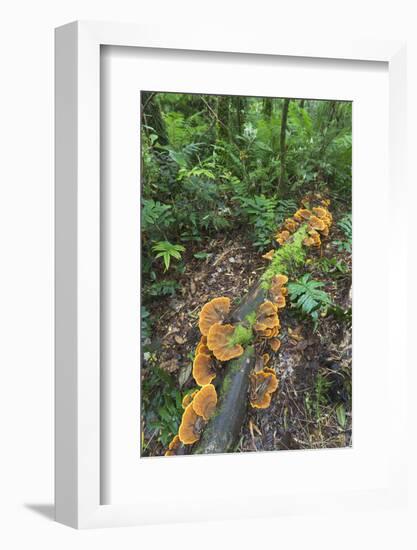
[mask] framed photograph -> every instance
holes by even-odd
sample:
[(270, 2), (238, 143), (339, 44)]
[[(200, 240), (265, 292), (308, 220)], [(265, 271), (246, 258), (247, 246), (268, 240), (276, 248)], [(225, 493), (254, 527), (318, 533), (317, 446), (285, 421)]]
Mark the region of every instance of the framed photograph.
[[(295, 43), (281, 38), (201, 34), (185, 36), (132, 25), (75, 22), (56, 29), (56, 520), (77, 528), (274, 515), (327, 510), (329, 501), (345, 510), (401, 506), (406, 497), (403, 396), (406, 388), (405, 330), (394, 320), (404, 318), (406, 278), (404, 254), (386, 224), (400, 230), (405, 141), (405, 45), (387, 41), (325, 43), (308, 40)], [(387, 429), (395, 432), (395, 444), (385, 445)]]

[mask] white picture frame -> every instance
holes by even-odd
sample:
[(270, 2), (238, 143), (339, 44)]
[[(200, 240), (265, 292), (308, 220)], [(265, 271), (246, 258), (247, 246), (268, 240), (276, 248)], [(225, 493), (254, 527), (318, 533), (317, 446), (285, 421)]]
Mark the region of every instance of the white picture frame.
[[(248, 36), (226, 33), (214, 37), (210, 30), (184, 36), (164, 27), (162, 32), (155, 28), (124, 24), (77, 22), (56, 29), (56, 520), (76, 528), (128, 525), (186, 519), (176, 499), (165, 495), (161, 496), (165, 506), (157, 512), (150, 496), (148, 508), (131, 504), (101, 504), (101, 459), (100, 342), (100, 50), (102, 45), (279, 56), (298, 58), (323, 58), (335, 60), (378, 61), (388, 63), (389, 85), (389, 135), (391, 218), (398, 232), (404, 223), (398, 204), (404, 192), (405, 180), (403, 171), (405, 144), (405, 43), (391, 41), (331, 42), (310, 39), (289, 41), (288, 37)], [(399, 505), (405, 497), (403, 433), (396, 434), (396, 449), (390, 456), (387, 480), (383, 490), (367, 489), (351, 494), (341, 490), (338, 498), (348, 506)], [(255, 516), (255, 511), (249, 511), (220, 490), (218, 500), (206, 507), (204, 518)], [(319, 510), (327, 495), (295, 494), (275, 506), (269, 507), (268, 514), (306, 511), (313, 505)], [(406, 360), (404, 351), (398, 351), (396, 369), (395, 422), (404, 425), (405, 411), (402, 398), (406, 385)], [(406, 280), (404, 250), (391, 246), (392, 263), (396, 268), (395, 279)], [(404, 302), (401, 297), (388, 303), (389, 315), (398, 318), (404, 316)], [(198, 509), (189, 519), (199, 519)], [(406, 338), (397, 329), (396, 338)], [(405, 283), (399, 294), (405, 293)]]

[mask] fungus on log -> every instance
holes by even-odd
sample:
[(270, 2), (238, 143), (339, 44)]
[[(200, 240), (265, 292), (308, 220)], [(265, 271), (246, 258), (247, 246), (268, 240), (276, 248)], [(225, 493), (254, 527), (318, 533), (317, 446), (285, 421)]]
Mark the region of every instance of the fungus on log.
[(248, 346), (242, 356), (230, 362), (222, 384), (220, 390), (219, 399), (215, 413), (207, 425), (203, 433), (200, 442), (193, 448), (193, 453), (198, 454), (233, 452), (237, 441), (243, 420), (246, 413), (247, 401), (247, 396), (249, 384), (249, 374), (254, 365), (255, 357), (253, 346)]
[(311, 211), (307, 209), (299, 209), (294, 215), (294, 219), (300, 223), (308, 220), (311, 216)]
[(177, 451), (181, 444), (181, 440), (180, 440), (178, 435), (175, 435), (171, 442), (169, 444), (167, 451), (165, 452), (165, 456), (171, 456), (175, 455)]
[(219, 297), (215, 298), (203, 306), (199, 318), (199, 328), (202, 335), (207, 336), (209, 332), (211, 326), (217, 323), (222, 323), (228, 315), (230, 310), (230, 299), (226, 297)]
[(274, 336), (278, 333), (280, 326), (280, 322), (278, 317), (277, 308), (273, 303), (269, 301), (264, 301), (259, 307), (257, 311), (256, 318), (256, 322), (254, 326), (254, 329), (260, 336), (264, 336), (269, 338)]
[(200, 389), (196, 394), (193, 401), (193, 408), (196, 413), (204, 418), (204, 420), (209, 420), (213, 414), (216, 408), (217, 400), (217, 394), (215, 388), (212, 384), (207, 384)]
[(293, 233), (298, 229), (299, 225), (299, 223), (293, 219), (291, 218), (287, 218), (284, 223), (283, 225), (285, 229), (291, 233)]
[(277, 352), (279, 349), (281, 345), (281, 341), (277, 338), (272, 338), (269, 342), (270, 348), (271, 346), (272, 351)]
[(171, 442), (170, 443), (166, 452), (165, 451), (165, 456), (173, 456), (184, 455), (189, 454), (190, 450), (191, 447), (182, 443), (178, 435), (175, 435)]
[(214, 369), (213, 361), (211, 356), (204, 353), (198, 353), (195, 358), (193, 363), (193, 367), (192, 374), (194, 379), (199, 386), (204, 386), (216, 378), (216, 373)]
[[(200, 340), (195, 350), (195, 355), (197, 355), (199, 353), (205, 353), (210, 354), (210, 352), (207, 347), (207, 336), (202, 335)], [(207, 351), (207, 352), (205, 351), (206, 349)]]
[(250, 402), (252, 407), (262, 409), (269, 407), (272, 395), (278, 389), (278, 380), (273, 369), (265, 368), (264, 370), (259, 372), (250, 374)]
[(272, 259), (274, 255), (275, 251), (276, 250), (272, 249), (270, 251), (262, 255), (262, 257), (263, 259), (272, 260)]
[(313, 207), (312, 210), (313, 214), (317, 216), (318, 218), (322, 219), (326, 219), (328, 215), (328, 212), (326, 208), (322, 207)]
[(232, 344), (231, 341), (235, 330), (234, 326), (229, 324), (223, 325), (221, 323), (217, 322), (210, 327), (207, 343), (208, 347), (219, 361), (228, 361), (243, 354), (243, 347), (239, 344)]
[(182, 406), (185, 410), (191, 402), (192, 402), (195, 395), (198, 391), (199, 390), (195, 390), (195, 391), (184, 396), (183, 400), (182, 401)]
[(284, 230), (282, 231), (277, 233), (275, 237), (275, 240), (281, 245), (282, 245), (288, 240), (290, 236), (290, 232), (286, 230)]
[(309, 228), (315, 230), (322, 231), (324, 230), (326, 226), (325, 221), (313, 215), (309, 218), (308, 222)]
[(200, 436), (205, 424), (204, 419), (196, 413), (193, 407), (193, 403), (190, 403), (186, 408), (183, 414), (181, 423), (179, 429), (178, 436), (182, 443), (187, 444), (192, 444), (199, 440)]
[(265, 366), (267, 365), (270, 359), (270, 357), (268, 353), (264, 353), (262, 356), (263, 364)]

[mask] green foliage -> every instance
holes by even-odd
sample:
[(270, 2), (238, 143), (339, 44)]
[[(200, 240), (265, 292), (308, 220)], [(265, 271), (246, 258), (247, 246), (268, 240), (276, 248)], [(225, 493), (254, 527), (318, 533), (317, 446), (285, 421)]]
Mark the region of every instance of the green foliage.
[(315, 263), (316, 267), (323, 273), (330, 274), (337, 276), (344, 275), (348, 274), (350, 270), (348, 265), (342, 260), (337, 258), (328, 258), (324, 256), (324, 257), (318, 259)]
[(277, 206), (276, 215), (276, 225), (279, 226), (287, 218), (291, 217), (298, 208), (297, 202), (292, 199), (280, 199)]
[(206, 252), (199, 252), (194, 254), (194, 258), (198, 259), (205, 260), (210, 257), (211, 257), (211, 254)]
[(343, 404), (339, 404), (336, 408), (336, 415), (339, 425), (344, 430), (347, 424), (347, 419), (346, 412), (345, 408)]
[(292, 275), (296, 273), (299, 268), (304, 264), (306, 255), (305, 247), (303, 245), (303, 241), (307, 234), (307, 225), (302, 225), (294, 234), (291, 239), (278, 249), (275, 252), (269, 268), (264, 273), (262, 277), (262, 287), (266, 289), (270, 287), (271, 281), (274, 276), (278, 274)]
[(320, 419), (322, 415), (322, 408), (328, 404), (328, 393), (331, 386), (331, 382), (324, 376), (319, 372), (316, 377), (315, 381), (314, 392), (314, 408), (315, 414), (317, 419)]
[(165, 271), (169, 270), (171, 258), (181, 259), (181, 254), (185, 249), (183, 245), (173, 244), (168, 241), (161, 241), (152, 246), (152, 250), (157, 253), (154, 259), (162, 258), (165, 267)]
[(154, 297), (167, 296), (172, 296), (176, 294), (176, 292), (180, 287), (179, 283), (173, 280), (163, 279), (165, 280), (156, 281), (151, 284), (150, 287), (146, 289), (147, 294)]
[(352, 218), (351, 214), (347, 214), (339, 221), (337, 225), (341, 228), (344, 234), (346, 239), (342, 241), (338, 240), (333, 241), (337, 247), (339, 251), (344, 251), (351, 252), (352, 248)]
[(161, 233), (171, 225), (174, 220), (172, 213), (172, 207), (169, 205), (160, 203), (159, 201), (155, 201), (151, 199), (144, 199), (143, 201), (141, 221), (142, 230), (145, 234), (156, 230)]
[(141, 306), (141, 334), (142, 346), (149, 337), (150, 339), (151, 332), (151, 328), (150, 313), (145, 306)]
[(268, 198), (263, 195), (255, 195), (252, 197), (237, 197), (241, 204), (241, 210), (244, 217), (253, 228), (254, 245), (258, 248), (262, 250), (270, 245), (272, 235), (277, 226), (276, 217), (277, 200), (273, 198)]
[(318, 320), (319, 314), (325, 310), (327, 306), (331, 305), (331, 299), (327, 293), (321, 289), (325, 283), (310, 279), (310, 274), (305, 274), (296, 282), (292, 282), (288, 284), (289, 293), (292, 304), (301, 311), (304, 315), (309, 316), (316, 322)]
[[(153, 362), (146, 370), (146, 376), (142, 383), (142, 405), (146, 424), (148, 429), (155, 432), (156, 440), (157, 438), (165, 447), (178, 431), (179, 426), (182, 414), (182, 394), (177, 388), (173, 377), (158, 367)], [(161, 385), (164, 389), (163, 393), (160, 391)]]

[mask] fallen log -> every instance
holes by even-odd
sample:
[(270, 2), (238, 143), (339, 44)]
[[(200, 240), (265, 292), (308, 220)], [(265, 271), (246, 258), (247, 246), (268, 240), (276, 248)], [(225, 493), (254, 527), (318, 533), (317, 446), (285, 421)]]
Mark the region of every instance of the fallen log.
[[(219, 399), (215, 415), (205, 429), (200, 441), (193, 447), (192, 454), (198, 454), (221, 453), (234, 452), (242, 425), (246, 413), (248, 401), (249, 375), (255, 363), (255, 351), (253, 346), (248, 346), (243, 355), (229, 362), (226, 368), (226, 373), (218, 389)], [(244, 322), (245, 318), (258, 308), (258, 306), (267, 298), (267, 291), (258, 281), (249, 291), (231, 315), (231, 322)]]
[(255, 354), (253, 346), (248, 346), (242, 356), (234, 360), (230, 361), (227, 372), (220, 389), (220, 396), (217, 409), (215, 414), (205, 429), (201, 439), (196, 445), (193, 450), (193, 454), (225, 453), (234, 451), (247, 408), (247, 397), (249, 385), (249, 373), (253, 368), (255, 361)]

